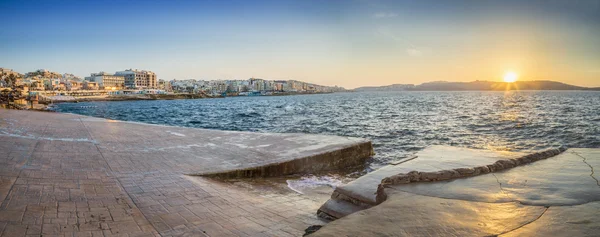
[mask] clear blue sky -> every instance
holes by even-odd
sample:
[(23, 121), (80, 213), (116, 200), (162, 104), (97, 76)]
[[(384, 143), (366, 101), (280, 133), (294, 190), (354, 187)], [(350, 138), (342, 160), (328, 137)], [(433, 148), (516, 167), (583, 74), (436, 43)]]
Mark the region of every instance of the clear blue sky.
[(587, 86), (600, 86), (600, 0), (563, 1), (559, 0), (505, 1), (351, 1), (153, 1), (22, 1), (2, 0), (0, 4), (0, 22), (4, 23), (0, 32), (0, 65), (23, 73), (43, 68), (63, 73), (73, 73), (81, 77), (97, 71), (112, 72), (129, 68), (153, 70), (163, 79), (224, 79), (257, 77), (271, 79), (295, 79), (327, 85), (340, 85), (350, 88), (366, 85), (378, 85), (446, 80), (452, 81), (499, 80), (506, 70), (516, 71), (522, 80), (549, 79)]

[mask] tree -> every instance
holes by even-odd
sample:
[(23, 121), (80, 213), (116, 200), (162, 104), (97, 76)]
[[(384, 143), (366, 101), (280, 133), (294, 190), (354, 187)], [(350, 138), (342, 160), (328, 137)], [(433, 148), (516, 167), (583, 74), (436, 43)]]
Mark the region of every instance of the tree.
[(16, 78), (14, 74), (10, 74), (6, 79), (9, 86), (14, 88), (16, 85), (15, 86), (16, 82)]

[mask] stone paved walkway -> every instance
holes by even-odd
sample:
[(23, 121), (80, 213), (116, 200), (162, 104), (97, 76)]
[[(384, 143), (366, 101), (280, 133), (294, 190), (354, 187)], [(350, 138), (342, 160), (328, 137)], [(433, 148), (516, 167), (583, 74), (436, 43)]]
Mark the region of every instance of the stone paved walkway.
[[(246, 133), (234, 134), (227, 138), (227, 132), (115, 122), (75, 115), (7, 110), (0, 110), (0, 236), (230, 236), (300, 236), (309, 225), (324, 224), (316, 218), (315, 213), (320, 204), (302, 196), (260, 195), (247, 192), (231, 185), (206, 178), (184, 174), (209, 169), (229, 169), (244, 165), (262, 164), (269, 159), (280, 159), (285, 155), (290, 157), (308, 155), (343, 147), (364, 141), (323, 135), (319, 141), (318, 136), (253, 134)], [(253, 141), (250, 145), (239, 142), (243, 137)], [(305, 144), (298, 150), (287, 149), (300, 143)], [(264, 152), (267, 145), (274, 146), (274, 152)]]

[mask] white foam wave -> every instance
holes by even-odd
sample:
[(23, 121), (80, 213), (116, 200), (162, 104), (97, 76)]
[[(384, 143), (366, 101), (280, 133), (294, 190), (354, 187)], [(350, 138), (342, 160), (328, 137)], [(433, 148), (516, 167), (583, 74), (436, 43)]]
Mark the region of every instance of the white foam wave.
[(296, 180), (286, 180), (288, 188), (296, 192), (301, 194), (305, 194), (305, 191), (308, 190), (317, 188), (322, 187), (329, 187), (333, 189), (342, 184), (343, 184), (341, 179), (337, 177), (331, 176), (306, 176)]
[(96, 141), (85, 138), (64, 138), (44, 137), (37, 137), (30, 134), (21, 135), (17, 134), (9, 133), (5, 131), (0, 131), (0, 136), (5, 136), (21, 138), (28, 139), (44, 140), (53, 141), (57, 141), (78, 142), (85, 142), (96, 143)]
[(186, 135), (179, 133), (170, 131), (166, 131), (166, 132), (176, 136), (185, 137)]

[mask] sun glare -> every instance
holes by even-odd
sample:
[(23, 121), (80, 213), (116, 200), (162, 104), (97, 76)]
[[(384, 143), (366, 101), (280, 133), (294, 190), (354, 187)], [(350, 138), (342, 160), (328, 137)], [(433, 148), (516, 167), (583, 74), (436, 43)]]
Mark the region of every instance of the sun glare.
[(504, 82), (511, 83), (517, 81), (518, 77), (518, 76), (515, 72), (509, 71), (505, 73), (503, 78)]

